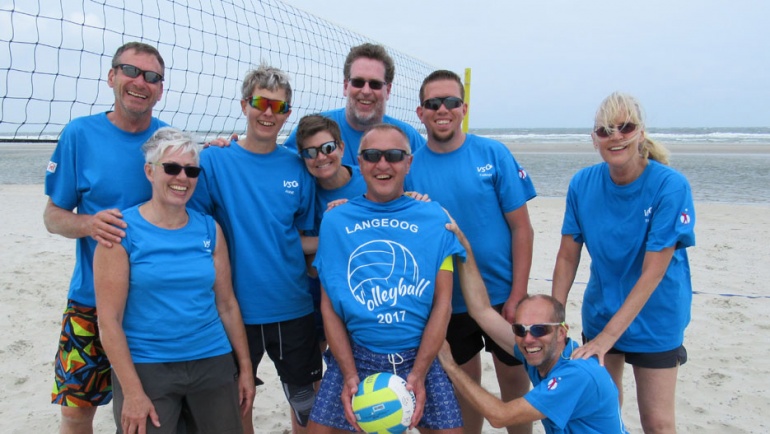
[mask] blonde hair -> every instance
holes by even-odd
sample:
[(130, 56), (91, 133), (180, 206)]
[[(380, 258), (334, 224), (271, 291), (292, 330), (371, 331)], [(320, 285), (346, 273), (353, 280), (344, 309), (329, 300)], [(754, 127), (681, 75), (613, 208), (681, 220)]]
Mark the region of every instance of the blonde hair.
[(648, 137), (644, 122), (642, 109), (637, 99), (631, 95), (616, 91), (611, 94), (602, 101), (596, 113), (595, 120), (594, 129), (611, 126), (620, 118), (624, 118), (624, 123), (632, 123), (637, 125), (637, 129), (641, 131), (642, 139), (639, 145), (639, 151), (642, 157), (656, 161), (662, 164), (668, 165), (670, 153), (662, 144)]

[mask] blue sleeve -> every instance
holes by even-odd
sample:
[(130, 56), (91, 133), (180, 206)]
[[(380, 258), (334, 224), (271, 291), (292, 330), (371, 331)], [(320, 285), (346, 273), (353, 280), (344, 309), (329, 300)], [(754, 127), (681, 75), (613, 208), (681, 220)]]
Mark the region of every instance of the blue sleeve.
[(75, 127), (70, 124), (62, 131), (60, 138), (48, 164), (45, 180), (45, 192), (56, 206), (70, 211), (77, 207), (80, 197), (78, 190), (75, 143), (77, 142), (76, 137)]
[(578, 172), (571, 180), (569, 186), (566, 199), (566, 205), (561, 232), (562, 235), (572, 235), (575, 242), (580, 243), (584, 242), (581, 228), (578, 217), (578, 194), (577, 190), (580, 179), (581, 172)]
[(530, 177), (526, 171), (521, 167), (507, 148), (498, 152), (497, 159), (498, 170), (496, 171), (495, 186), (498, 195), (498, 199), (500, 206), (504, 213), (515, 211), (536, 196), (535, 188)]
[(695, 211), (690, 186), (686, 179), (679, 173), (675, 173), (668, 178), (666, 191), (661, 196), (657, 207), (653, 212), (650, 229), (646, 246), (647, 251), (660, 251), (668, 247), (674, 246), (678, 249), (695, 245), (694, 227), (695, 223)]
[(524, 396), (525, 400), (542, 413), (552, 422), (560, 428), (564, 429), (578, 406), (585, 397), (586, 392), (594, 380), (589, 373), (570, 363), (557, 370), (557, 375), (551, 374)]
[[(194, 192), (187, 205), (191, 209), (196, 210), (208, 215), (213, 215), (214, 211), (213, 201), (211, 195), (211, 186), (213, 185), (214, 177), (212, 166), (210, 163), (210, 151), (205, 150), (201, 153), (200, 164), (203, 169), (200, 175)], [(234, 146), (232, 142), (230, 146)]]
[(316, 215), (315, 179), (304, 169), (300, 172), (303, 180), (300, 192), (300, 208), (295, 215), (295, 226), (300, 230), (314, 230), (316, 227), (315, 223)]

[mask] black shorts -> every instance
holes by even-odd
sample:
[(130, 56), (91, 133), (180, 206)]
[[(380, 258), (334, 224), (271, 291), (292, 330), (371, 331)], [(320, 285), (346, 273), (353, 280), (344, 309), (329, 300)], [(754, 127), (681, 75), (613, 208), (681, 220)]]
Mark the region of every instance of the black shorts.
[(257, 325), (245, 325), (253, 371), (257, 385), (264, 384), (257, 376), (258, 366), (265, 352), (274, 363), (279, 377), (283, 383), (299, 386), (310, 384), (320, 380), (322, 375), (322, 359), (315, 327), (314, 313), (296, 319), (273, 323)]
[[(663, 369), (672, 368), (687, 363), (687, 352), (685, 347), (682, 345), (677, 348), (668, 351), (648, 353), (628, 352), (616, 349), (614, 347), (609, 350), (607, 354), (616, 354), (625, 355), (625, 362), (633, 366), (651, 369)], [(584, 344), (589, 341), (583, 333), (582, 338)]]
[[(447, 341), (449, 342), (454, 360), (460, 365), (467, 363), (469, 361), (484, 348), (489, 352), (493, 353), (501, 362), (508, 366), (517, 366), (523, 364), (501, 347), (481, 329), (468, 313), (458, 313), (451, 316), (447, 331)], [(501, 312), (503, 305), (498, 305), (493, 307), (499, 312)]]

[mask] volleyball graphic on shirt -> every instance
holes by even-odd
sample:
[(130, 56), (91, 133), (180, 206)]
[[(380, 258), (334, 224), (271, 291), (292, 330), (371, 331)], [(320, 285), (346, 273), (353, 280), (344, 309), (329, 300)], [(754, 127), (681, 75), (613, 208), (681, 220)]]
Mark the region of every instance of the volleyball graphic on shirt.
[(410, 250), (401, 244), (390, 240), (374, 240), (360, 245), (349, 257), (347, 276), (349, 287), (355, 298), (362, 304), (366, 303), (366, 291), (376, 286), (386, 288), (395, 287), (401, 278), (408, 282), (418, 282), (419, 268), (413, 254)]

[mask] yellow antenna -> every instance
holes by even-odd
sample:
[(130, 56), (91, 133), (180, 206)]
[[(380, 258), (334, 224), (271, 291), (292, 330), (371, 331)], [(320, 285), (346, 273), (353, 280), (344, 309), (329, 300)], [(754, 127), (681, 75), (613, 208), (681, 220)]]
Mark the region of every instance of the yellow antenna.
[(468, 103), (468, 110), (463, 120), (462, 127), (462, 131), (467, 134), (468, 128), (470, 112), (470, 99), (471, 77), (471, 68), (465, 68), (465, 76), (464, 83), (465, 91), (464, 100), (467, 105)]

